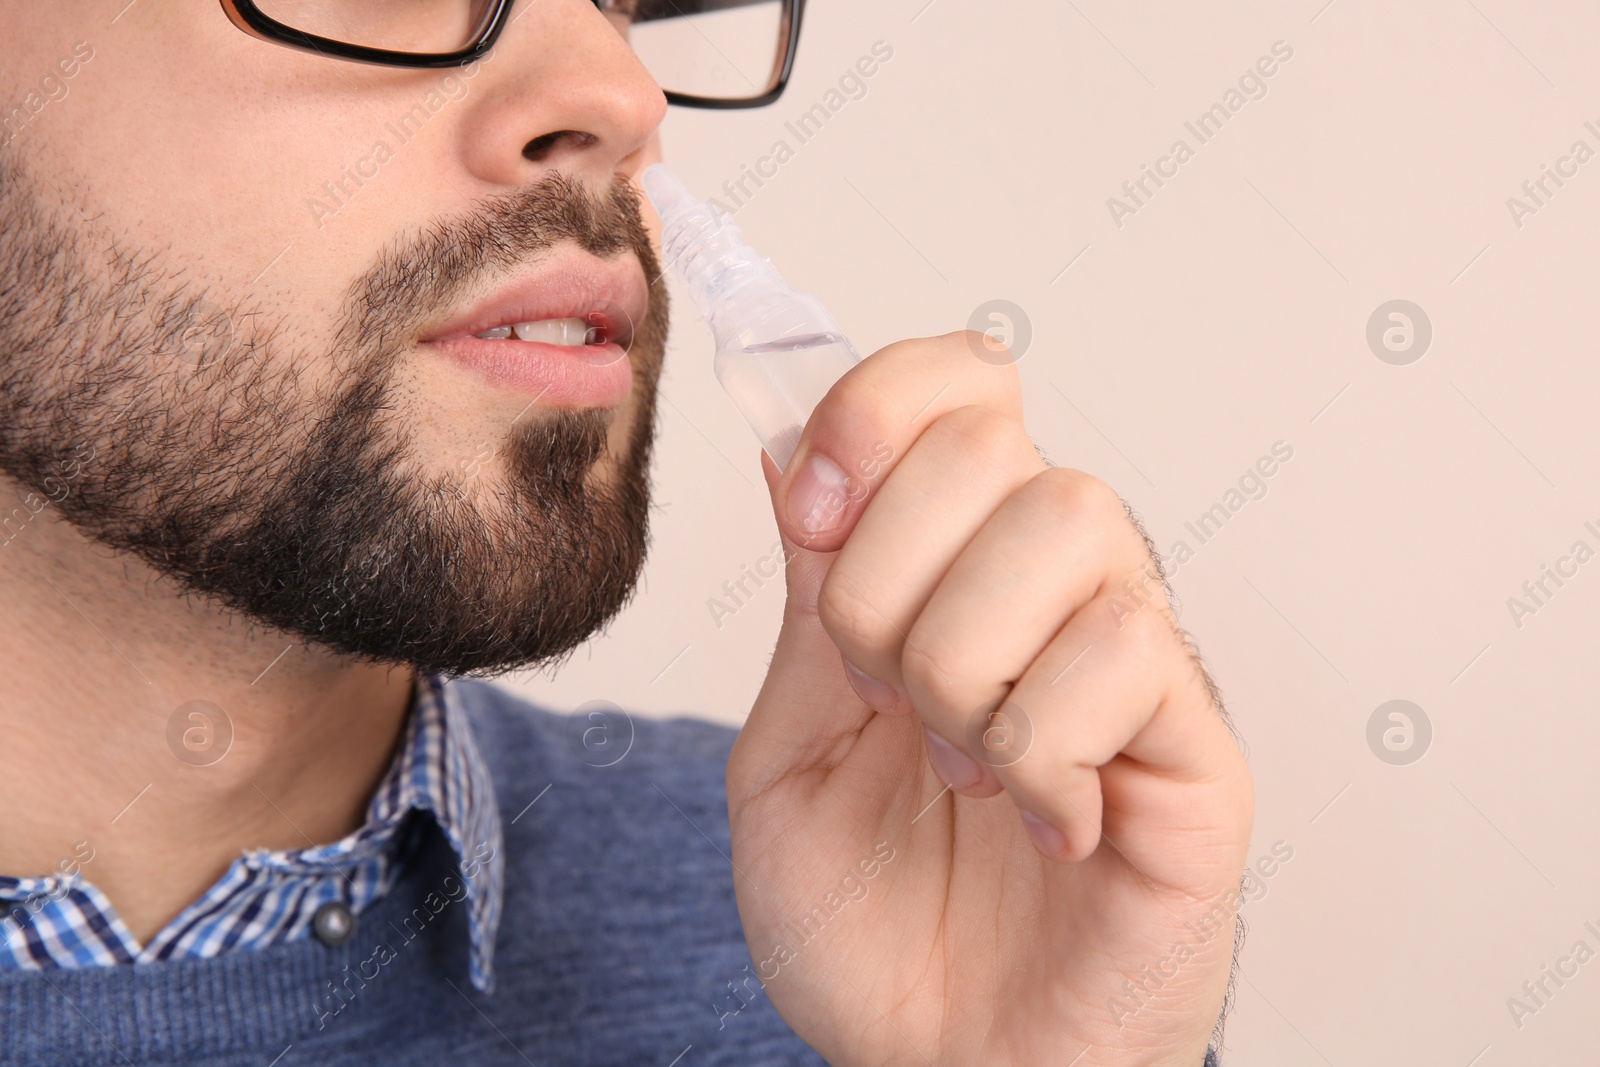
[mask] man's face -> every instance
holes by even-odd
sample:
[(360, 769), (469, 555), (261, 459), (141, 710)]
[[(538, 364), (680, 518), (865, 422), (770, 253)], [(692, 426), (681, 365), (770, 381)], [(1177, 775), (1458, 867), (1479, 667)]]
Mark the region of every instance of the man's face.
[[(88, 0), (0, 3), (0, 471), (40, 499), (70, 484), (54, 511), (100, 543), (136, 554), (184, 587), (342, 653), (454, 672), (491, 671), (560, 657), (609, 619), (630, 596), (645, 554), (654, 398), (666, 334), (666, 300), (637, 201), (625, 179), (643, 166), (666, 102), (616, 30), (587, 0), (536, 0), (520, 12), (490, 55), (470, 69), (407, 71), (336, 61), (266, 43), (235, 29), (214, 0)], [(580, 349), (506, 338), (498, 327), (538, 320), (526, 336), (597, 341)]]

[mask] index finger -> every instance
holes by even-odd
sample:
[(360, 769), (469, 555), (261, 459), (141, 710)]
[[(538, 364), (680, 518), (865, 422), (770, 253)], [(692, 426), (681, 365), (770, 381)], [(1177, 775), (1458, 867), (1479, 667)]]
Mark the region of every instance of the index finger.
[(1023, 416), (1019, 378), (1013, 364), (993, 360), (994, 340), (974, 331), (959, 331), (945, 335), (896, 342), (870, 355), (841, 377), (815, 409), (779, 482), (776, 498), (784, 503), (777, 514), (782, 530), (794, 543), (814, 552), (831, 552), (843, 545), (876, 489), (927, 426), (949, 412), (968, 405), (982, 405), (1020, 422)]

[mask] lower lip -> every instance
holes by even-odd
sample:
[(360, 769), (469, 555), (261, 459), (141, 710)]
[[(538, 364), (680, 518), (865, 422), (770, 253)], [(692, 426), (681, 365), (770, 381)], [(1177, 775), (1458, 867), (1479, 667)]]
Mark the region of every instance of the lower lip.
[(498, 385), (532, 394), (545, 405), (556, 407), (617, 407), (627, 399), (632, 387), (632, 365), (625, 351), (615, 343), (580, 346), (565, 346), (515, 340), (491, 340), (469, 337), (429, 343), (441, 354)]

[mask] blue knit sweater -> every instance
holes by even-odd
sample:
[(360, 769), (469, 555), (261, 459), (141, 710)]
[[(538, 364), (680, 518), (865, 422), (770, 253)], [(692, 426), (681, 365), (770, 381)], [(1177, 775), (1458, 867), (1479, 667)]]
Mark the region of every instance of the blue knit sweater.
[[(506, 898), (496, 945), (497, 991), (480, 995), (469, 982), (465, 907), (446, 895), (455, 855), (430, 821), (416, 859), (390, 894), (361, 913), (354, 936), (336, 948), (312, 939), (212, 958), (113, 967), (0, 973), (0, 1065), (208, 1065), (212, 1067), (526, 1065), (697, 1067), (824, 1064), (778, 1017), (751, 975), (731, 881), (724, 771), (734, 731), (702, 722), (636, 720), (633, 749), (611, 768), (590, 767), (573, 752), (570, 719), (528, 706), (495, 686), (463, 680), (455, 683), (493, 775), (505, 826)], [(540, 802), (511, 819), (548, 782)]]

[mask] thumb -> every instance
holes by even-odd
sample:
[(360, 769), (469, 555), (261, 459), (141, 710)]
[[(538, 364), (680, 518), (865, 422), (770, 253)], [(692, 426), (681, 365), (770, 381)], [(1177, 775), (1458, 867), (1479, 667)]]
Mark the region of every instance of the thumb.
[(820, 591), (837, 552), (807, 549), (791, 535), (780, 493), (781, 473), (763, 451), (762, 466), (772, 500), (784, 552), (787, 593), (782, 626), (763, 686), (737, 741), (729, 768), (729, 786), (733, 798), (760, 793), (772, 780), (819, 759), (833, 749), (828, 740), (858, 733), (877, 713), (859, 699), (846, 674), (842, 655), (823, 627), (818, 608)]
[(791, 524), (783, 521), (785, 502), (780, 493), (782, 474), (764, 449), (761, 453), (762, 472), (766, 480), (783, 549), (788, 602), (785, 611), (786, 629), (791, 613), (797, 612), (804, 617), (816, 620), (820, 589), (837, 551), (814, 551), (803, 547), (791, 534)]

